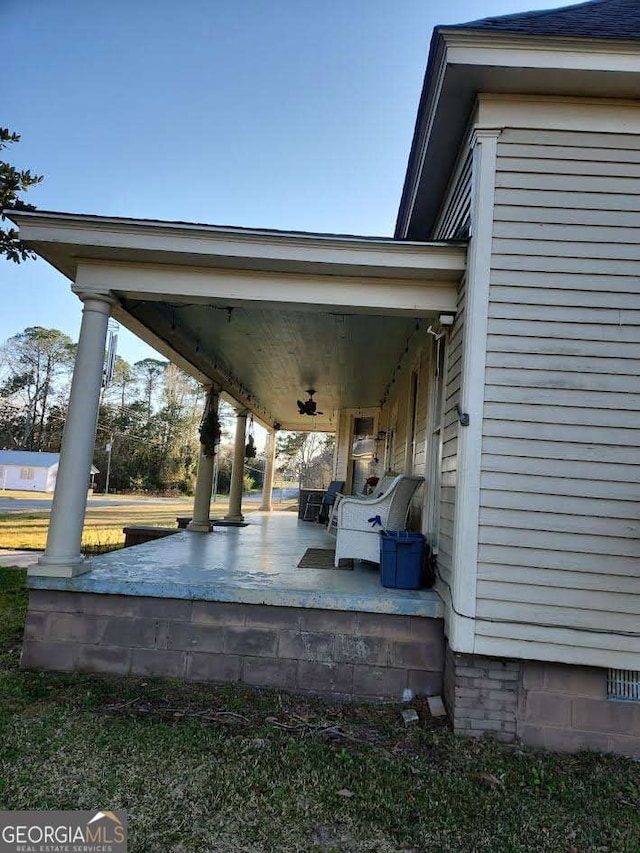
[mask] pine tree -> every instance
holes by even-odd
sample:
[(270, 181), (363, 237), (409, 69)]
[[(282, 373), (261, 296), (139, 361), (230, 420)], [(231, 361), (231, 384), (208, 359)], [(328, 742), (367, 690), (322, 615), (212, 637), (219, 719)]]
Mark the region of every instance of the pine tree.
[[(27, 204), (19, 197), (19, 193), (26, 192), (29, 188), (42, 182), (42, 176), (32, 174), (29, 170), (19, 170), (4, 160), (0, 160), (0, 223), (8, 221), (3, 211), (12, 209), (21, 210), (33, 210), (35, 206)], [(29, 259), (35, 259), (37, 255), (19, 239), (18, 232), (12, 227), (0, 226), (0, 254), (17, 263)], [(20, 135), (5, 128), (0, 128), (0, 150), (20, 141)]]

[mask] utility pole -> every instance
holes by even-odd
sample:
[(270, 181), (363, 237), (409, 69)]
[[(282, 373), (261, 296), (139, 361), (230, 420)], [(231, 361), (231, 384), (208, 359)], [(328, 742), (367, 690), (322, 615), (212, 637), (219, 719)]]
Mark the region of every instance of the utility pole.
[[(114, 320), (109, 320), (108, 329), (109, 336), (107, 349), (103, 372), (103, 380), (101, 392), (101, 402), (104, 394), (112, 382), (116, 360), (116, 356), (119, 326)], [(105, 447), (107, 454), (107, 468), (105, 486), (105, 494), (109, 495), (109, 488), (111, 465), (111, 458), (114, 439), (114, 433), (111, 432), (108, 442)]]
[(108, 495), (109, 493), (109, 486), (111, 466), (111, 462), (112, 450), (114, 439), (114, 434), (111, 432), (109, 440), (106, 446), (107, 456), (107, 467), (105, 487), (105, 494)]

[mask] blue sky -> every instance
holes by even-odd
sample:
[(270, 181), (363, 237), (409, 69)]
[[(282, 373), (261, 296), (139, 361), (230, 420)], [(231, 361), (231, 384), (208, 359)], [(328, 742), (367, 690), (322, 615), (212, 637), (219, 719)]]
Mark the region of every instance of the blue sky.
[[(247, 226), (384, 235), (393, 230), (433, 26), (560, 4), (527, 0), (165, 0), (0, 0), (0, 53), (3, 57), (3, 90), (0, 123), (23, 135), (7, 156), (14, 164), (45, 175), (44, 183), (28, 193), (27, 200), (43, 209)], [(30, 325), (57, 327), (76, 338), (80, 321), (80, 305), (63, 277), (41, 260), (20, 265), (0, 263), (0, 287), (4, 309), (0, 316), (0, 341)], [(131, 362), (154, 353), (123, 329), (118, 352)]]

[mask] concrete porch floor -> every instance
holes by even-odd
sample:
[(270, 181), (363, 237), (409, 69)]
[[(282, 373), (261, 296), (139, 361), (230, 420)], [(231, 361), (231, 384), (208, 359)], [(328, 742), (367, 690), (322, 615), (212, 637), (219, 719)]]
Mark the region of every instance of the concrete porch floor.
[(334, 541), (322, 526), (299, 521), (293, 513), (274, 512), (270, 513), (253, 513), (247, 518), (249, 525), (243, 528), (215, 528), (212, 533), (181, 532), (167, 538), (92, 558), (90, 572), (72, 579), (29, 577), (29, 588), (135, 596), (258, 604), (357, 612), (366, 612), (440, 618), (444, 615), (442, 601), (434, 590), (397, 590), (383, 588), (380, 583), (378, 567), (371, 564), (355, 562), (353, 570), (302, 569), (297, 566), (308, 547), (333, 549)]

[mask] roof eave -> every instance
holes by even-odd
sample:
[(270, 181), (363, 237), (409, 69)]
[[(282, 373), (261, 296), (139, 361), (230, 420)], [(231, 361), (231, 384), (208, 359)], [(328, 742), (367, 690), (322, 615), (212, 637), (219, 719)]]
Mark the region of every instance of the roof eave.
[(127, 261), (208, 267), (212, 266), (286, 272), (339, 274), (405, 278), (434, 278), (453, 279), (459, 277), (464, 269), (466, 258), (466, 245), (446, 242), (414, 243), (385, 238), (378, 239), (265, 231), (149, 220), (133, 220), (42, 211), (8, 211), (6, 215), (19, 226), (21, 239), (73, 282), (79, 262), (88, 261)]
[[(397, 219), (395, 233), (397, 239), (429, 239), (447, 184), (444, 180), (428, 204), (429, 216), (416, 225), (416, 199), (424, 190), (425, 173), (440, 174), (449, 172), (456, 158), (478, 94), (508, 91), (508, 83), (514, 72), (521, 84), (524, 71), (540, 79), (546, 74), (567, 69), (584, 77), (598, 75), (611, 87), (610, 97), (637, 97), (628, 80), (634, 76), (635, 93), (640, 72), (640, 50), (638, 41), (601, 38), (529, 35), (450, 27), (440, 27), (434, 30)], [(437, 120), (442, 124), (442, 114), (447, 111), (456, 114), (457, 137), (443, 145), (433, 127)], [(460, 80), (457, 81), (456, 104), (447, 92), (452, 76), (464, 74), (465, 67), (470, 78), (466, 85), (466, 97), (460, 98)], [(483, 71), (502, 74), (505, 87), (483, 88), (479, 81)], [(446, 149), (446, 155), (434, 156), (433, 149)], [(555, 88), (563, 86), (563, 75), (559, 75)], [(567, 82), (567, 95), (576, 95)], [(540, 87), (529, 89), (540, 94)], [(524, 87), (518, 94), (529, 94)], [(563, 94), (557, 90), (548, 94)], [(458, 115), (463, 108), (466, 115)]]
[(419, 166), (422, 159), (421, 153), (424, 149), (425, 131), (425, 123), (428, 119), (436, 100), (435, 96), (438, 82), (446, 69), (446, 52), (445, 43), (441, 35), (441, 28), (436, 27), (432, 35), (427, 63), (419, 103), (401, 197), (394, 233), (395, 239), (406, 239), (407, 221), (409, 217), (419, 178)]

